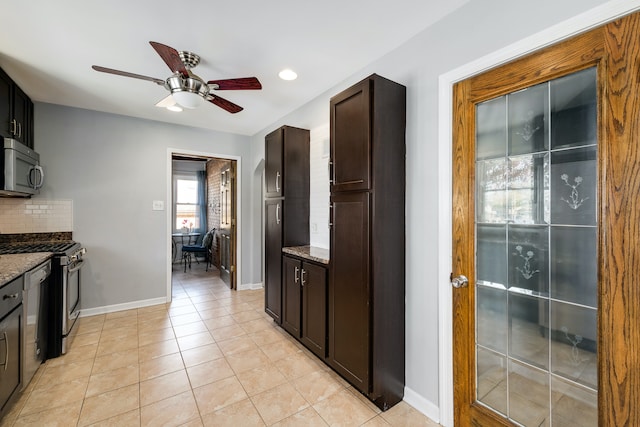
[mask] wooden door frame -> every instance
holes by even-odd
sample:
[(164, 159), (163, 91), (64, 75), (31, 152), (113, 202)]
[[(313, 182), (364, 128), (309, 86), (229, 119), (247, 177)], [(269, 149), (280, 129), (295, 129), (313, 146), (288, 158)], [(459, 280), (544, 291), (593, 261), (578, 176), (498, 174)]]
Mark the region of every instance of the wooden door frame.
[[(166, 217), (166, 228), (165, 232), (167, 237), (166, 242), (165, 254), (166, 264), (166, 302), (171, 302), (172, 298), (172, 249), (171, 245), (172, 223), (172, 211), (171, 207), (173, 187), (172, 180), (172, 159), (174, 155), (186, 155), (205, 158), (217, 158), (225, 160), (235, 161), (236, 167), (236, 175), (235, 190), (236, 204), (235, 208), (236, 216), (236, 245), (235, 249), (236, 255), (236, 284), (241, 283), (242, 276), (241, 261), (242, 257), (237, 255), (241, 254), (242, 230), (242, 158), (239, 156), (207, 152), (196, 151), (178, 148), (168, 147), (166, 157), (166, 201), (165, 205)], [(242, 288), (237, 285), (236, 288)]]
[[(640, 10), (639, 2), (626, 2), (608, 3), (560, 23), (520, 41), (439, 76), (438, 162), (439, 166), (438, 198), (438, 250), (439, 254), (437, 280), (439, 284), (438, 293), (439, 323), (439, 407), (426, 413), (445, 427), (453, 426), (454, 403), (453, 398), (453, 368), (452, 293), (449, 281), (452, 270), (452, 183), (453, 100), (453, 88), (454, 84), (502, 64), (509, 62), (550, 45), (605, 24), (618, 18)], [(430, 410), (428, 403), (423, 405)], [(406, 396), (410, 401), (412, 396)]]

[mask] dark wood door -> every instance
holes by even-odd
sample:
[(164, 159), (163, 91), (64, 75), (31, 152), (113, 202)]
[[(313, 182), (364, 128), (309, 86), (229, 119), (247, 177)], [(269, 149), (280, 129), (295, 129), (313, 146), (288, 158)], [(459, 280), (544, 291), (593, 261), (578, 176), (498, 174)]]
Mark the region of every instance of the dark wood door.
[(29, 124), (27, 121), (30, 117), (30, 104), (31, 102), (26, 94), (15, 84), (13, 87), (13, 118), (16, 122), (15, 129), (14, 138), (19, 141), (25, 144), (28, 142), (27, 137), (29, 134)]
[(283, 194), (282, 190), (283, 180), (283, 129), (279, 129), (265, 136), (265, 171), (266, 197), (281, 197)]
[(327, 268), (307, 262), (303, 262), (302, 267), (301, 283), (302, 287), (302, 327), (301, 340), (303, 344), (319, 357), (324, 360), (326, 356), (327, 324)]
[(330, 237), (331, 263), (331, 275), (329, 285), (329, 360), (332, 367), (346, 378), (362, 392), (367, 393), (369, 388), (370, 368), (370, 317), (369, 262), (370, 256), (369, 233), (369, 220), (370, 194), (365, 192), (335, 194), (331, 195), (332, 211), (332, 225)]
[(282, 256), (282, 276), (283, 296), (282, 327), (295, 337), (300, 339), (301, 333), (301, 286), (302, 264), (300, 260), (286, 256)]
[[(453, 143), (453, 276), (466, 275), (469, 285), (453, 289), (454, 411), (456, 425), (492, 426), (513, 425), (511, 419), (525, 425), (640, 426), (640, 367), (637, 350), (640, 346), (640, 268), (640, 210), (638, 170), (640, 159), (639, 81), (636, 74), (640, 55), (640, 14), (633, 14), (457, 84), (454, 88)], [(490, 126), (491, 122), (509, 123), (508, 127)], [(513, 198), (521, 193), (543, 196)], [(520, 109), (524, 118), (508, 115)], [(536, 180), (538, 169), (545, 179)], [(563, 128), (555, 125), (567, 118)], [(501, 154), (507, 146), (511, 153)]]
[(5, 137), (12, 137), (11, 128), (11, 107), (12, 97), (11, 93), (13, 82), (1, 69), (0, 71), (0, 136)]
[(282, 276), (281, 272), (282, 246), (282, 199), (269, 199), (265, 201), (265, 306), (265, 310), (276, 322), (281, 323), (282, 303)]
[(359, 84), (354, 86), (331, 98), (330, 104), (331, 162), (331, 172), (332, 192), (355, 190), (366, 190), (370, 188), (371, 148), (371, 140), (370, 93), (372, 84), (370, 80), (365, 80)]

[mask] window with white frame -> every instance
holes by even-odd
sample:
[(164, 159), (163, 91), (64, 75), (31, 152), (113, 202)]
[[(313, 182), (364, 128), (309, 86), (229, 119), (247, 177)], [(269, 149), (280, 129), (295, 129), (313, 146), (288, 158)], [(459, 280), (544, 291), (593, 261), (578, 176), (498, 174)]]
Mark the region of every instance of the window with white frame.
[(200, 216), (200, 211), (198, 207), (198, 181), (195, 173), (182, 172), (174, 174), (173, 178), (174, 182), (174, 228), (176, 232), (199, 230), (201, 221)]

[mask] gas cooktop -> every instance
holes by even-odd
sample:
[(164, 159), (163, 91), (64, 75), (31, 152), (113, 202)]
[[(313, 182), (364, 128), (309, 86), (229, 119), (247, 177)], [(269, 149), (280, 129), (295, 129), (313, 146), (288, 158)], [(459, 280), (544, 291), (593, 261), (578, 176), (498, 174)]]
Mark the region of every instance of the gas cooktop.
[(46, 241), (44, 242), (28, 242), (6, 243), (0, 244), (0, 255), (5, 254), (14, 254), (40, 252), (50, 252), (58, 254), (67, 254), (72, 251), (74, 247), (81, 245), (74, 241)]

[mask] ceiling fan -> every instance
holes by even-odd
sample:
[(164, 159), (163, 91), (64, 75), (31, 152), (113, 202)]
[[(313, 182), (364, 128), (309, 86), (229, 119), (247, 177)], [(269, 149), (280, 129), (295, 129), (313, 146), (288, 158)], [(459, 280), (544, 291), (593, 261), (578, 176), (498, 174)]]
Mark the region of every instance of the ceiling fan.
[(198, 65), (201, 58), (196, 54), (186, 51), (179, 51), (169, 46), (156, 42), (149, 42), (173, 73), (166, 80), (94, 65), (91, 67), (96, 71), (140, 79), (150, 81), (166, 88), (171, 94), (155, 105), (161, 107), (169, 107), (177, 105), (187, 108), (195, 108), (205, 100), (231, 113), (239, 113), (243, 108), (229, 101), (214, 94), (213, 91), (224, 90), (257, 90), (262, 89), (261, 82), (255, 77), (238, 78), (206, 81), (192, 73), (191, 69)]

